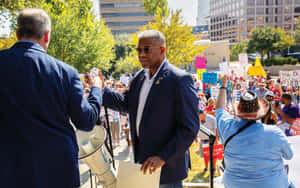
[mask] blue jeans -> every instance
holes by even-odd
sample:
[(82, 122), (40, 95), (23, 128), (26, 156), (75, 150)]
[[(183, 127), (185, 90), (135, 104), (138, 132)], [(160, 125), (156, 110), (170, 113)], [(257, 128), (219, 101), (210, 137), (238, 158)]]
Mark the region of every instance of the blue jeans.
[(159, 188), (183, 188), (182, 182), (180, 180), (180, 182), (173, 184), (160, 184)]

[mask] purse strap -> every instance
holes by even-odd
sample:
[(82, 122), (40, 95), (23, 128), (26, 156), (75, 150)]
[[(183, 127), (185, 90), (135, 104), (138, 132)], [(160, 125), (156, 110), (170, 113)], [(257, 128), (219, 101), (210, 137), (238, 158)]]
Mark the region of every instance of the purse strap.
[(248, 121), (245, 126), (241, 127), (237, 132), (232, 135), (225, 141), (224, 146), (224, 152), (226, 147), (226, 146), (231, 139), (235, 136), (240, 133), (244, 130), (249, 127), (253, 124), (257, 122), (252, 120), (250, 121)]

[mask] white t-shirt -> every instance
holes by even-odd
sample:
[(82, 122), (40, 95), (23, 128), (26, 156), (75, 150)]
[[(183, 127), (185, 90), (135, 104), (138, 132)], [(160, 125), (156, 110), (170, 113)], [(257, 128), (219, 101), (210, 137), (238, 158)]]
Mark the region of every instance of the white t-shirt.
[[(200, 126), (203, 126), (207, 128), (213, 132), (214, 134), (216, 131), (216, 118), (214, 116), (207, 114), (206, 113), (206, 118), (205, 123), (202, 123), (200, 120)], [(208, 136), (200, 131), (199, 130), (198, 136), (200, 139), (201, 140), (208, 140), (209, 138)]]

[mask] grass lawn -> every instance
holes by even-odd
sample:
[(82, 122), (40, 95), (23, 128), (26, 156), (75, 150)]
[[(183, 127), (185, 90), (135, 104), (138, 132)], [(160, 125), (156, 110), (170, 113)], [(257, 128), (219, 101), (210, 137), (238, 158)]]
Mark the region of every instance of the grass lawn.
[(189, 172), (189, 176), (184, 180), (184, 182), (199, 183), (208, 183), (209, 181), (209, 170), (204, 173), (203, 172), (203, 171), (205, 167), (203, 158), (200, 157), (199, 152), (199, 143), (195, 143), (195, 141), (190, 148), (191, 160), (192, 168)]

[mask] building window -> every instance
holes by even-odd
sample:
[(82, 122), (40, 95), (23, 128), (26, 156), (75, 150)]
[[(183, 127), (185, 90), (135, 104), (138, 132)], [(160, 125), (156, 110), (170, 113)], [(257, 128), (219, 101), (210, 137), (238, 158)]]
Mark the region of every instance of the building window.
[(255, 26), (248, 26), (247, 31), (247, 32), (251, 32), (254, 27)]
[(250, 15), (254, 15), (255, 13), (255, 9), (253, 8), (248, 8), (247, 10), (247, 14)]
[(140, 3), (128, 3), (126, 4), (115, 4), (114, 7), (117, 8), (127, 8), (138, 7), (142, 7), (144, 6)]
[(262, 16), (258, 16), (257, 19), (257, 24), (263, 24), (264, 22), (264, 17)]
[(114, 4), (101, 4), (100, 8), (114, 8)]
[(256, 5), (264, 5), (265, 0), (256, 0)]
[(115, 26), (138, 26), (147, 24), (148, 22), (143, 21), (141, 22), (108, 22), (104, 25), (110, 26), (108, 27)]
[(266, 0), (266, 5), (273, 5), (273, 0)]
[(149, 16), (145, 13), (141, 13), (143, 12), (139, 13), (106, 13), (102, 14), (103, 19), (104, 18), (111, 17), (123, 17), (138, 16)]
[(290, 8), (287, 6), (285, 6), (284, 9), (284, 13), (289, 13), (290, 12)]
[(285, 16), (284, 21), (286, 23), (291, 23), (292, 19), (291, 20), (291, 16)]
[(255, 5), (255, 0), (247, 0), (247, 5)]
[(296, 7), (295, 9), (295, 13), (300, 13), (300, 7)]
[(264, 8), (257, 8), (256, 10), (256, 14), (262, 15), (263, 13), (264, 15), (265, 10), (264, 12)]
[(255, 21), (254, 17), (250, 17), (252, 18), (248, 18), (247, 21), (248, 24), (254, 24), (255, 22)]

